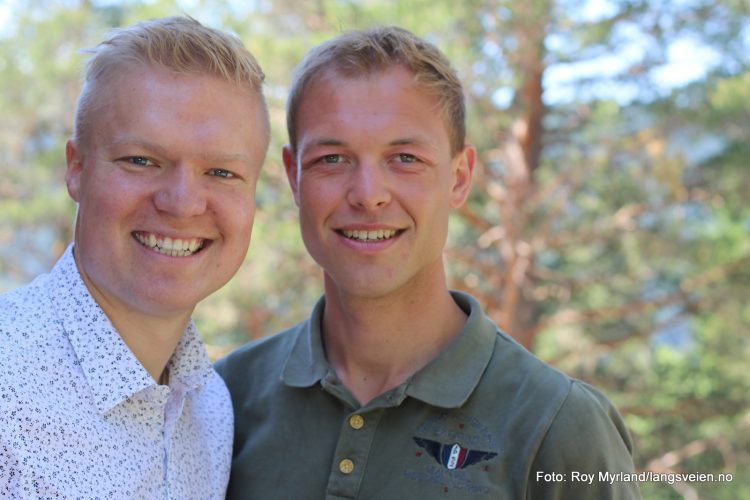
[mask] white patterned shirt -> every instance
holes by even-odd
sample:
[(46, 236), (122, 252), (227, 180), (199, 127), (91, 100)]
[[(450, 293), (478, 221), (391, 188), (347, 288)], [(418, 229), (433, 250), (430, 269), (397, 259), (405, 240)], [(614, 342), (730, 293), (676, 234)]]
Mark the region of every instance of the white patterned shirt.
[(169, 362), (169, 386), (158, 386), (124, 342), (90, 294), (76, 268), (71, 246), (49, 274), (42, 275), (25, 287), (0, 296), (0, 498), (25, 499), (224, 499), (231, 459), (233, 416), (228, 390), (213, 368), (191, 321)]

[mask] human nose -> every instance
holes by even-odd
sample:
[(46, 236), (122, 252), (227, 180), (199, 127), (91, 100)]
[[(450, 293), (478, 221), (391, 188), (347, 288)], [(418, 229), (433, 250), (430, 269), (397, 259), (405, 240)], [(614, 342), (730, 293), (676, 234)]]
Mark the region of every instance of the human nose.
[(347, 200), (349, 204), (360, 209), (371, 210), (386, 206), (391, 200), (391, 193), (386, 175), (381, 166), (373, 162), (361, 162), (356, 168), (353, 173), (347, 195)]
[(178, 217), (189, 217), (202, 214), (206, 210), (207, 202), (200, 180), (197, 175), (184, 165), (178, 165), (171, 172), (159, 180), (162, 184), (156, 192), (154, 199), (155, 206), (160, 211)]

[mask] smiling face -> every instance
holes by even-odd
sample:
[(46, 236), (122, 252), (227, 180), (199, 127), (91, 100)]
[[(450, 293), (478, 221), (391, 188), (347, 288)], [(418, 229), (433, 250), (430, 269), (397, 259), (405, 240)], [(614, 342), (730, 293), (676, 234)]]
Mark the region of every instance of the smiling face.
[(373, 298), (406, 292), (419, 294), (421, 286), (434, 287), (437, 280), (444, 280), (442, 254), (447, 234), (449, 211), (463, 203), (468, 193), (473, 170), (474, 150), (468, 146), (452, 157), (447, 131), (438, 108), (438, 99), (415, 86), (413, 73), (397, 65), (377, 74), (346, 79), (331, 71), (315, 79), (306, 90), (298, 111), (296, 157), (289, 146), (284, 151), (284, 160), (289, 180), (300, 211), (301, 232), (308, 251), (326, 273), (326, 292)]
[(245, 257), (250, 239), (255, 206), (255, 188), (266, 147), (266, 128), (259, 95), (209, 75), (178, 75), (150, 67), (130, 66), (110, 80), (97, 98), (101, 100), (84, 147), (70, 140), (66, 151), (68, 163), (66, 178), (71, 197), (79, 203), (75, 237), (75, 254), (78, 267), (94, 298), (111, 317), (136, 313), (162, 317), (190, 315), (196, 303), (225, 284), (234, 274)]

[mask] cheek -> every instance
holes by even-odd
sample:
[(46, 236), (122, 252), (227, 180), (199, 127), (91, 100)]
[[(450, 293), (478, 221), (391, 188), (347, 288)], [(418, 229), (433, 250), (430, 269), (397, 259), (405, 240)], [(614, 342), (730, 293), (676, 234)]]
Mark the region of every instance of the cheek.
[(320, 262), (324, 255), (322, 248), (326, 245), (325, 230), (322, 226), (324, 223), (324, 218), (319, 218), (306, 207), (302, 205), (299, 215), (299, 230), (304, 245), (308, 252), (315, 260)]
[(348, 191), (344, 180), (336, 178), (330, 178), (319, 181), (311, 179), (307, 179), (303, 178), (299, 193), (299, 199), (300, 211), (317, 216), (329, 214), (341, 206), (346, 203), (346, 198)]
[(80, 199), (79, 206), (79, 215), (82, 222), (96, 225), (97, 231), (102, 231), (124, 217), (129, 211), (129, 205), (133, 205), (131, 199), (121, 190), (114, 191), (98, 189), (99, 190), (87, 190), (83, 190), (83, 195)]
[(244, 192), (233, 196), (216, 197), (218, 201), (214, 204), (214, 210), (218, 225), (225, 239), (235, 239), (242, 243), (250, 241), (256, 207), (253, 194)]
[(299, 221), (301, 236), (302, 234), (303, 238), (306, 241), (312, 238), (316, 232), (314, 229), (316, 226), (314, 214), (311, 214), (307, 208), (303, 206), (300, 210), (299, 215)]
[(329, 202), (333, 199), (339, 198), (345, 194), (348, 181), (348, 175), (346, 171), (332, 173), (310, 172), (303, 170), (298, 185), (298, 191), (301, 203), (312, 203), (317, 204)]
[(89, 218), (93, 215), (100, 219), (114, 219), (131, 212), (141, 210), (148, 205), (153, 189), (148, 183), (135, 181), (126, 175), (120, 175), (116, 171), (109, 173), (105, 166), (97, 166), (82, 174), (86, 176), (81, 182), (80, 189), (80, 201), (81, 209), (87, 210)]

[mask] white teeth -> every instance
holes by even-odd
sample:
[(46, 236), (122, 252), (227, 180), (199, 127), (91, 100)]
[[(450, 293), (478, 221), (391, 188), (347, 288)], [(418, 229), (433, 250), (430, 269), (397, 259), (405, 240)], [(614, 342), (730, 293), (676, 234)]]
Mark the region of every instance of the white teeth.
[(362, 230), (342, 230), (342, 232), (347, 238), (354, 239), (361, 241), (372, 241), (389, 239), (395, 236), (397, 232), (396, 230), (382, 230), (374, 230), (370, 231)]
[(162, 238), (158, 238), (152, 233), (145, 234), (140, 232), (135, 232), (134, 234), (137, 240), (145, 246), (165, 255), (176, 257), (184, 257), (192, 255), (203, 247), (205, 240), (199, 238), (183, 239), (166, 237)]

